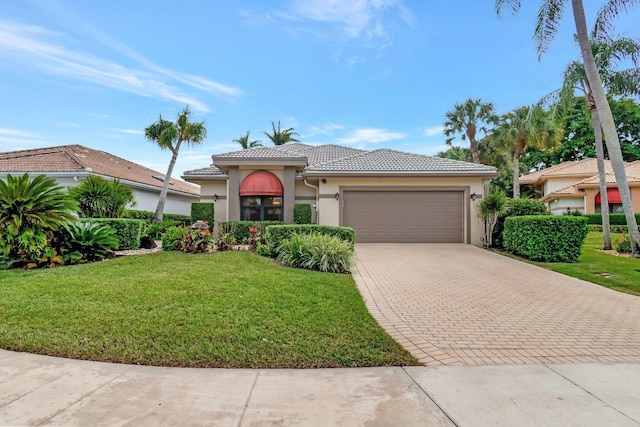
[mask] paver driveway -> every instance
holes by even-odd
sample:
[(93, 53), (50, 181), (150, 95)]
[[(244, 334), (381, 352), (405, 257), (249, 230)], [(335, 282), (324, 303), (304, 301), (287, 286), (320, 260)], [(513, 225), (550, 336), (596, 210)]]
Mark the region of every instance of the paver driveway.
[(357, 260), (353, 275), (371, 313), (388, 332), (426, 365), (459, 365), (571, 363), (600, 362), (640, 362), (640, 297), (624, 294), (495, 254), (470, 245), (456, 244), (356, 244)]

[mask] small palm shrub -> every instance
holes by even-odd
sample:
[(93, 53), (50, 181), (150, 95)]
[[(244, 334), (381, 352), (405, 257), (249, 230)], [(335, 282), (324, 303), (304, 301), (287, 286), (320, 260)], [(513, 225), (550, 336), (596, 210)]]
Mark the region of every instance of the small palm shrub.
[(71, 264), (88, 262), (101, 260), (113, 256), (113, 251), (118, 248), (119, 240), (114, 229), (108, 226), (98, 223), (84, 222), (66, 224), (62, 236), (61, 251), (63, 255), (65, 263)]
[(350, 242), (345, 241), (337, 237), (316, 233), (310, 234), (293, 234), (290, 238), (283, 241), (278, 249), (278, 259), (286, 265), (291, 267), (322, 271), (322, 272), (345, 273), (349, 271), (354, 260), (354, 254), (353, 247)]
[(90, 175), (83, 179), (80, 185), (69, 188), (70, 195), (78, 202), (80, 211), (80, 216), (87, 218), (120, 218), (124, 216), (125, 206), (133, 204), (134, 200), (133, 190), (129, 187), (120, 183), (117, 179), (110, 181), (95, 175)]
[(74, 212), (77, 208), (77, 204), (55, 180), (44, 175), (39, 175), (32, 179), (26, 174), (20, 177), (14, 177), (9, 174), (5, 181), (0, 179), (0, 256), (3, 266), (17, 266), (38, 267), (56, 255), (50, 246), (54, 236), (54, 232), (65, 224), (75, 220)]
[(491, 248), (493, 244), (493, 233), (498, 217), (506, 211), (507, 207), (507, 195), (501, 190), (494, 190), (485, 196), (479, 204), (479, 211), (480, 215), (483, 220), (483, 245), (487, 248)]
[(189, 229), (185, 227), (169, 227), (162, 236), (162, 251), (178, 251), (182, 250), (182, 241), (183, 237), (189, 233)]
[(145, 230), (144, 235), (149, 237), (154, 240), (159, 240), (168, 228), (177, 226), (180, 224), (176, 221), (170, 220), (164, 220), (160, 222), (156, 222), (148, 224)]

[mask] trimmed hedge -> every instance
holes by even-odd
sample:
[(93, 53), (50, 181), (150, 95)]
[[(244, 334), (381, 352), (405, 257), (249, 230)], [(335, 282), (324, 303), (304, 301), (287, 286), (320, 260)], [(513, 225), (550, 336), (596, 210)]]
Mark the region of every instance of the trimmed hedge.
[(542, 215), (548, 214), (546, 205), (538, 200), (521, 198), (523, 199), (508, 199), (507, 205), (507, 209), (504, 214), (498, 217), (493, 231), (492, 242), (494, 247), (503, 247), (503, 234), (505, 218), (513, 216)]
[(117, 250), (134, 250), (139, 249), (141, 238), (145, 224), (144, 220), (120, 218), (115, 219), (105, 218), (83, 218), (79, 221), (84, 222), (98, 223), (102, 225), (106, 225), (114, 229), (119, 242)]
[(235, 243), (241, 243), (247, 240), (251, 237), (250, 229), (255, 226), (260, 230), (265, 230), (265, 227), (272, 225), (281, 225), (285, 223), (282, 221), (227, 221), (219, 223), (220, 231), (225, 235), (235, 228), (234, 233)]
[(283, 241), (289, 238), (294, 234), (311, 234), (315, 232), (320, 234), (337, 237), (348, 242), (353, 246), (355, 243), (355, 230), (349, 227), (337, 226), (309, 225), (271, 225), (266, 228), (265, 244), (271, 249), (273, 254), (277, 256), (277, 251)]
[[(126, 210), (124, 214), (124, 218), (133, 219), (140, 219), (146, 221), (150, 223), (153, 222), (154, 216), (154, 212), (149, 211), (135, 210)], [(182, 225), (187, 226), (191, 224), (191, 217), (188, 215), (166, 213), (163, 216), (163, 220), (179, 222)]]
[[(610, 221), (610, 225), (622, 225), (626, 226), (627, 224), (625, 215), (621, 213), (611, 213), (609, 216)], [(588, 224), (602, 225), (602, 214), (588, 214), (582, 215), (588, 219)], [(637, 224), (640, 224), (640, 213), (635, 214)]]
[(199, 220), (208, 222), (210, 230), (213, 230), (214, 220), (214, 203), (191, 203), (191, 222), (194, 223)]
[[(624, 225), (611, 225), (609, 230), (613, 233), (628, 233), (628, 226)], [(602, 232), (603, 230), (603, 225), (587, 224), (589, 231), (598, 232)], [(640, 230), (640, 225), (638, 228), (639, 232)]]
[(552, 262), (575, 262), (579, 256), (585, 238), (588, 233), (587, 219), (583, 217), (538, 215), (534, 216), (509, 217), (505, 219), (505, 226), (503, 236), (505, 249), (512, 253), (523, 256), (535, 261)]
[(304, 203), (296, 204), (294, 206), (293, 214), (294, 224), (312, 224), (312, 208), (310, 204)]

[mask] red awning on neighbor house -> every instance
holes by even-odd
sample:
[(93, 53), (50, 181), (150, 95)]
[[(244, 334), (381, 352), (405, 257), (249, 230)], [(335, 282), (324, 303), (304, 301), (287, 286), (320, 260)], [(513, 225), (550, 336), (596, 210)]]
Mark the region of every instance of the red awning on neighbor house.
[(240, 187), (240, 196), (283, 196), (283, 187), (278, 177), (272, 173), (267, 171), (255, 171), (248, 175), (243, 181)]
[[(608, 187), (607, 192), (608, 203), (622, 203), (621, 198), (621, 197), (617, 188), (609, 188)], [(602, 194), (598, 193), (595, 198), (595, 203), (600, 205), (601, 201), (601, 195)]]

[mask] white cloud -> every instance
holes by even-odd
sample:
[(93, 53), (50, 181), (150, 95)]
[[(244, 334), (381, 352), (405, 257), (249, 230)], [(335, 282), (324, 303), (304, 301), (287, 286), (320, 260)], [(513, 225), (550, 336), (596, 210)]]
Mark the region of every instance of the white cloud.
[(144, 134), (144, 131), (132, 129), (114, 129), (118, 132), (129, 134), (140, 134), (140, 135)]
[(233, 100), (242, 93), (239, 89), (212, 81), (203, 77), (184, 74), (159, 67), (126, 47), (98, 33), (102, 43), (142, 65), (142, 69), (126, 67), (115, 62), (95, 56), (89, 52), (70, 49), (60, 43), (61, 35), (41, 27), (0, 20), (0, 55), (4, 60), (33, 68), (37, 68), (44, 72), (67, 79), (87, 82), (97, 85), (135, 94), (141, 96), (167, 99), (192, 106), (195, 111), (210, 111), (209, 107), (195, 95), (187, 92), (180, 85), (223, 98)]
[(309, 127), (304, 134), (305, 137), (313, 137), (319, 135), (331, 135), (337, 130), (342, 130), (346, 128), (341, 125), (333, 123), (326, 123), (321, 125), (314, 125)]
[(427, 128), (423, 131), (423, 136), (428, 137), (439, 135), (441, 136), (443, 135), (444, 127), (442, 126), (435, 126)]
[(337, 141), (344, 144), (349, 144), (349, 145), (361, 143), (378, 143), (402, 139), (406, 137), (405, 133), (398, 132), (394, 132), (383, 129), (375, 128), (365, 128), (361, 129), (358, 129), (352, 132), (346, 137), (337, 139)]
[(43, 139), (38, 135), (20, 130), (4, 128), (0, 128), (0, 143), (2, 143), (2, 151), (9, 151), (22, 149), (39, 147), (47, 144), (47, 141)]

